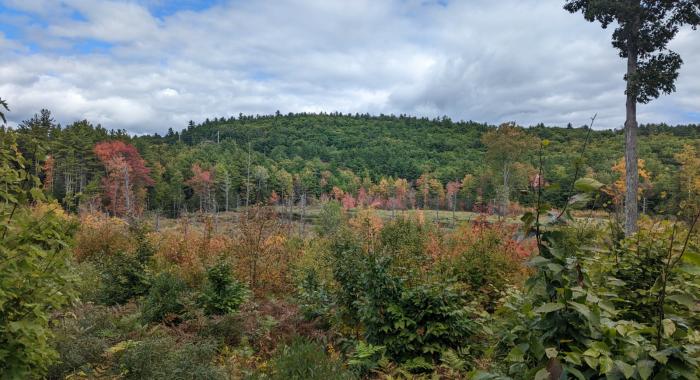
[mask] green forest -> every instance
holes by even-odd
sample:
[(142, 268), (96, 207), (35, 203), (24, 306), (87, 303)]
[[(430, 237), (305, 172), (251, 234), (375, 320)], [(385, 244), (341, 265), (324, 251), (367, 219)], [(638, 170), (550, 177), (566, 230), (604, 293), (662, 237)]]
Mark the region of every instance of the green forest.
[[(473, 122), (454, 122), (447, 118), (435, 119), (395, 116), (300, 114), (265, 116), (240, 116), (234, 119), (214, 118), (165, 135), (130, 136), (124, 131), (107, 130), (88, 121), (79, 121), (64, 127), (55, 124), (49, 110), (43, 110), (32, 118), (21, 123), (16, 131), (19, 148), (28, 159), (28, 170), (40, 173), (50, 193), (66, 210), (77, 211), (81, 208), (103, 209), (118, 217), (130, 212), (154, 211), (170, 217), (193, 211), (230, 211), (246, 204), (266, 203), (299, 205), (303, 197), (308, 205), (331, 199), (355, 205), (360, 203), (386, 209), (429, 209), (504, 212), (503, 200), (530, 208), (537, 199), (531, 188), (538, 171), (538, 141), (549, 140), (543, 163), (546, 175), (542, 180), (557, 186), (544, 194), (544, 200), (559, 207), (565, 204), (575, 177), (585, 175), (610, 185), (606, 201), (591, 206), (611, 211), (625, 184), (617, 183), (624, 173), (622, 131), (589, 129), (587, 125), (565, 128), (538, 125), (525, 128), (508, 124), (499, 127)], [(685, 166), (692, 165), (700, 133), (700, 125), (642, 125), (639, 129), (640, 163), (644, 169), (639, 192), (648, 213), (677, 213), (683, 200), (695, 196), (677, 173)], [(133, 210), (127, 210), (112, 197), (104, 184), (125, 181), (123, 173), (115, 173), (109, 162), (110, 149), (142, 162), (133, 179)], [(100, 153), (95, 146), (106, 141), (114, 144), (102, 144), (106, 153)]]
[(625, 123), (620, 130), (596, 127), (597, 113), (578, 126), (520, 125), (516, 122), (490, 123), (406, 115), (326, 112), (216, 117), (178, 127), (159, 126), (164, 134), (138, 134), (82, 119), (62, 126), (63, 117), (43, 108), (26, 120), (14, 124), (12, 95), (0, 101), (0, 379), (223, 379), (324, 380), (328, 379), (611, 380), (698, 380), (700, 370), (700, 125), (638, 124), (636, 107), (675, 91), (682, 59), (666, 47), (684, 26), (694, 30), (700, 23), (700, 4), (696, 1), (608, 1), (566, 0), (563, 8), (605, 28), (613, 26), (612, 45), (627, 64), (624, 77)]

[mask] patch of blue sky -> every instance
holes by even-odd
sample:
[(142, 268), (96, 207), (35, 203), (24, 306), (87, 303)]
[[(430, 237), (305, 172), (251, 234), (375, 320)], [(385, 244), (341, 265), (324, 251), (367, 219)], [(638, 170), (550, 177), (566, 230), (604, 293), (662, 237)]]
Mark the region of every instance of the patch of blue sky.
[(84, 40), (75, 41), (72, 46), (72, 51), (78, 53), (88, 54), (95, 53), (102, 53), (106, 52), (112, 48), (113, 44), (103, 41), (92, 39), (86, 39)]
[(684, 117), (689, 120), (697, 122), (700, 122), (700, 112), (684, 112)]
[(147, 1), (147, 5), (153, 16), (161, 19), (168, 16), (183, 11), (201, 11), (226, 1), (222, 0), (156, 0), (154, 1)]
[(266, 81), (271, 80), (275, 78), (275, 76), (270, 73), (264, 71), (258, 70), (253, 70), (250, 74), (251, 79), (253, 79), (257, 81)]

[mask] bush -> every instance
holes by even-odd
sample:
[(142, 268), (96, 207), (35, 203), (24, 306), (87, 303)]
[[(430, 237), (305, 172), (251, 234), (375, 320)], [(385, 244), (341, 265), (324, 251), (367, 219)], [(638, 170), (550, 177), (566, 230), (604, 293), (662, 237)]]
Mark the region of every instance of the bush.
[(468, 295), (473, 299), (480, 301), (487, 311), (493, 311), (497, 300), (502, 297), (502, 293), (510, 286), (521, 284), (526, 274), (523, 264), (525, 258), (529, 256), (535, 242), (526, 241), (518, 242), (513, 237), (516, 233), (515, 228), (500, 224), (490, 225), (478, 223), (464, 225), (447, 236), (446, 251), (439, 261), (439, 269), (445, 277), (452, 278), (467, 285), (471, 291)]
[(145, 322), (158, 322), (177, 323), (182, 320), (182, 314), (185, 309), (183, 298), (186, 286), (184, 282), (172, 274), (165, 272), (156, 277), (144, 302), (142, 308), (142, 315)]
[(75, 256), (78, 261), (93, 260), (100, 261), (103, 257), (110, 256), (119, 252), (126, 252), (130, 250), (132, 245), (127, 226), (125, 222), (118, 218), (109, 217), (101, 213), (90, 213), (82, 216), (80, 222), (80, 227), (76, 235), (74, 251)]
[(316, 270), (311, 269), (307, 269), (299, 287), (297, 297), (301, 312), (306, 320), (311, 320), (322, 317), (328, 317), (334, 304), (330, 293), (327, 289), (324, 283), (321, 282)]
[(272, 372), (270, 378), (276, 380), (313, 380), (342, 379), (350, 379), (354, 378), (351, 373), (343, 368), (340, 361), (329, 358), (322, 346), (316, 343), (301, 338), (297, 338), (289, 345), (285, 346), (279, 350), (272, 359)]
[(69, 313), (64, 314), (56, 323), (53, 329), (55, 336), (54, 345), (60, 356), (59, 360), (49, 368), (48, 379), (62, 379), (67, 375), (77, 370), (81, 370), (88, 373), (90, 365), (98, 361), (103, 353), (110, 345), (109, 335), (113, 335), (114, 327), (111, 317), (111, 313), (103, 307), (87, 306), (80, 309), (76, 309)]
[(207, 281), (205, 288), (200, 297), (200, 303), (207, 315), (220, 315), (234, 312), (247, 300), (249, 293), (248, 289), (234, 278), (232, 273), (231, 268), (228, 264), (222, 262), (210, 268), (207, 272)]
[(114, 344), (124, 339), (128, 336), (133, 337), (141, 330), (136, 307), (132, 304), (116, 307), (106, 307), (102, 305), (82, 304), (58, 315), (52, 329), (55, 338), (53, 343), (60, 356), (58, 361), (49, 368), (48, 379), (62, 379), (71, 373), (83, 372), (90, 376), (103, 361), (105, 351)]
[(412, 287), (406, 287), (401, 280), (388, 275), (381, 261), (369, 267), (365, 291), (361, 300), (360, 319), (365, 329), (365, 336), (368, 343), (385, 347), (387, 356), (399, 363), (421, 363), (422, 368), (415, 367), (417, 371), (425, 370), (439, 359), (440, 353), (449, 349), (457, 349), (468, 344), (470, 338), (475, 332), (475, 324), (472, 320), (474, 313), (465, 304), (463, 295), (453, 286), (442, 284), (424, 284)]
[(324, 203), (319, 213), (315, 228), (317, 233), (322, 236), (332, 235), (340, 229), (344, 220), (343, 210), (339, 202), (335, 201), (329, 201)]
[(84, 303), (97, 303), (101, 300), (102, 278), (102, 274), (98, 268), (94, 263), (87, 261), (77, 263), (73, 262), (71, 270), (74, 272), (79, 279), (76, 283), (75, 289), (80, 301)]
[(222, 316), (214, 316), (208, 319), (200, 334), (205, 337), (216, 340), (218, 342), (232, 347), (239, 344), (243, 335), (243, 327), (241, 319), (238, 315), (227, 314)]
[(118, 355), (117, 364), (125, 379), (181, 380), (206, 380), (225, 379), (225, 375), (222, 369), (213, 364), (213, 360), (216, 354), (216, 343), (209, 341), (194, 343), (188, 342), (180, 347), (173, 338), (167, 337), (157, 338), (157, 337), (138, 342), (130, 342), (125, 345), (125, 349)]
[(131, 254), (123, 252), (118, 252), (112, 255), (103, 257), (101, 262), (97, 263), (102, 275), (100, 295), (100, 301), (106, 305), (110, 305), (123, 304), (135, 297), (143, 295), (149, 290), (149, 279), (144, 262), (140, 261), (137, 257)]

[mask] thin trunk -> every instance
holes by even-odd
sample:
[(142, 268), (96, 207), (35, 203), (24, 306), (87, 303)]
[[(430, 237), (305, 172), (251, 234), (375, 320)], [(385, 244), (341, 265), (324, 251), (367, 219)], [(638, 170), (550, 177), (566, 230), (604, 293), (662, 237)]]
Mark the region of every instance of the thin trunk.
[(436, 218), (435, 223), (439, 225), (439, 196), (436, 196), (435, 204)]
[(250, 176), (251, 156), (251, 145), (249, 142), (248, 147), (248, 158), (247, 167), (246, 188), (246, 210), (249, 205), (250, 185)]
[[(624, 205), (625, 223), (625, 235), (629, 236), (637, 232), (638, 208), (637, 194), (639, 181), (638, 174), (637, 133), (638, 126), (636, 116), (636, 105), (637, 107), (636, 94), (632, 89), (632, 79), (637, 70), (637, 52), (636, 45), (631, 37), (628, 46), (627, 77), (626, 122), (625, 123), (625, 140), (626, 188)], [(637, 21), (631, 26), (636, 30)]]
[(302, 213), (301, 214), (301, 234), (302, 238), (304, 236), (305, 228), (305, 221), (306, 201), (306, 193), (305, 191), (302, 195), (301, 200)]
[(509, 170), (508, 163), (505, 163), (503, 171), (503, 189), (501, 209), (500, 215), (505, 217), (508, 209), (509, 201)]
[(456, 225), (456, 209), (457, 197), (457, 193), (453, 194), (452, 207), (452, 227), (454, 228)]
[(225, 211), (228, 212), (229, 210), (229, 199), (230, 185), (230, 181), (227, 174), (226, 180), (225, 183)]
[(292, 224), (293, 220), (292, 217), (293, 197), (293, 193), (292, 196), (288, 196), (287, 199), (287, 215), (288, 233), (291, 237)]

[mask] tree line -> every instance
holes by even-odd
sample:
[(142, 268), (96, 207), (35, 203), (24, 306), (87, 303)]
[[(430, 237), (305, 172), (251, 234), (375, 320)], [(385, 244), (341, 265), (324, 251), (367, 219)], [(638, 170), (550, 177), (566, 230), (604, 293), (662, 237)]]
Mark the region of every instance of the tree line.
[[(131, 136), (124, 130), (109, 130), (84, 120), (61, 127), (46, 109), (16, 127), (17, 143), (31, 171), (42, 179), (46, 191), (69, 211), (100, 209), (119, 216), (152, 210), (174, 217), (183, 212), (201, 211), (206, 212), (231, 211), (252, 204), (277, 204), (290, 211), (327, 199), (339, 200), (346, 209), (368, 205), (389, 210), (420, 209), (481, 212), (505, 214), (534, 204), (538, 184), (556, 184), (557, 188), (549, 190), (543, 201), (559, 205), (567, 203), (568, 190), (577, 176), (584, 174), (608, 185), (605, 200), (590, 206), (610, 210), (621, 209), (626, 191), (623, 131), (595, 130), (587, 126), (548, 127), (541, 124), (525, 128), (509, 122), (498, 126), (469, 122), (454, 122), (447, 118), (433, 119), (386, 115), (300, 114), (216, 118), (164, 135)], [(654, 124), (640, 126), (639, 159), (640, 182), (637, 191), (641, 213), (675, 213), (698, 193), (697, 175), (700, 125), (671, 126)], [(543, 140), (549, 141), (542, 173), (538, 173), (537, 146)]]

